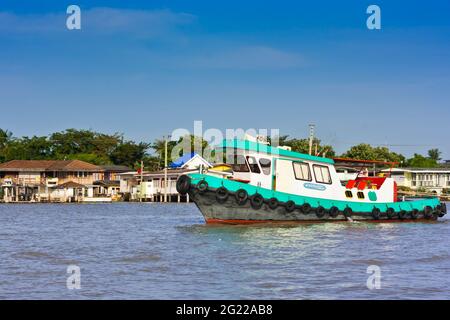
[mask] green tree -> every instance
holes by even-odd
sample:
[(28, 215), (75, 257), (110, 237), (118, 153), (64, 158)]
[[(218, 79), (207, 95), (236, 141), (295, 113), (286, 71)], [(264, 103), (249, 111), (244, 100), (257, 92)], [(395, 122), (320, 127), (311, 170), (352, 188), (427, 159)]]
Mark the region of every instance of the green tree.
[(392, 162), (396, 162), (401, 163), (405, 161), (405, 157), (402, 155), (391, 151), (386, 147), (373, 147), (369, 144), (363, 143), (352, 147), (346, 152), (341, 157), (353, 159), (368, 160), (372, 160)]
[(116, 147), (116, 146), (122, 142), (123, 138), (120, 134), (109, 135), (95, 132), (91, 130), (86, 130), (68, 129), (64, 131), (51, 134), (49, 139), (54, 149), (54, 153), (59, 155), (82, 154), (95, 154), (100, 156), (109, 155)]
[(441, 152), (439, 149), (435, 148), (436, 149), (432, 149), (428, 150), (428, 157), (431, 159), (436, 161), (437, 162), (441, 160), (441, 157), (440, 157), (442, 153)]
[[(309, 139), (299, 139), (295, 138), (289, 139), (289, 135), (283, 135), (281, 136), (277, 136), (272, 139), (268, 136), (268, 140), (271, 145), (278, 146), (287, 146), (291, 147), (292, 151), (307, 154), (309, 153)], [(314, 138), (312, 146), (312, 154), (315, 154), (317, 148), (317, 153), (319, 156), (334, 157), (335, 155), (335, 151), (331, 145), (322, 145), (320, 139)], [(277, 140), (278, 144), (275, 143)]]
[(91, 130), (84, 130), (68, 129), (64, 131), (51, 134), (49, 137), (39, 137), (35, 136), (31, 137), (13, 138), (11, 132), (0, 129), (0, 161), (7, 161), (16, 159), (23, 160), (57, 159), (62, 160), (70, 160), (77, 159), (99, 165), (104, 164), (121, 164), (133, 167), (147, 156), (148, 143), (137, 143), (130, 141), (124, 141), (123, 136), (117, 133), (111, 135), (95, 132)]
[[(192, 135), (188, 135), (179, 138), (178, 141), (168, 141), (167, 145), (168, 153), (168, 164), (176, 160), (177, 158), (183, 156), (187, 152), (191, 153), (195, 151), (195, 144), (201, 146), (201, 155), (210, 154), (214, 154), (210, 149), (208, 142), (201, 137), (196, 136)], [(162, 168), (164, 167), (165, 157), (165, 139), (156, 139), (151, 147), (155, 152), (159, 160), (159, 167)], [(205, 156), (206, 160), (210, 160), (209, 157)]]
[(376, 160), (382, 159), (382, 161), (404, 163), (406, 159), (403, 155), (391, 151), (386, 147), (377, 147), (373, 149), (376, 156)]
[(79, 160), (87, 162), (92, 164), (99, 165), (111, 164), (112, 162), (107, 155), (99, 155), (92, 153), (77, 153), (79, 154), (75, 154), (63, 155), (59, 154), (57, 158), (59, 160)]
[(146, 155), (143, 159), (144, 169), (150, 171), (156, 171), (162, 168), (161, 167), (160, 159), (158, 156)]
[(10, 131), (6, 130), (0, 129), (0, 163), (5, 161), (6, 159), (5, 150), (8, 145), (12, 139), (12, 134)]
[(146, 143), (140, 142), (142, 143), (136, 143), (131, 141), (127, 141), (119, 144), (115, 148), (110, 154), (110, 158), (113, 163), (117, 165), (124, 165), (136, 168), (140, 167), (140, 161), (145, 159), (146, 154), (147, 150), (151, 145)]
[(371, 145), (363, 143), (355, 146), (352, 146), (349, 150), (342, 155), (342, 157), (347, 158), (353, 159), (368, 160), (376, 160), (376, 155), (374, 150)]
[(414, 154), (414, 157), (407, 160), (406, 165), (406, 166), (410, 167), (421, 168), (430, 168), (437, 167), (437, 161), (434, 159), (429, 158), (425, 157), (422, 155), (418, 154)]
[(49, 159), (54, 156), (52, 149), (51, 143), (44, 137), (40, 137), (34, 136), (30, 138), (28, 137), (23, 137), (19, 139), (13, 139), (9, 141), (5, 148), (3, 153), (4, 155), (5, 161), (16, 160), (38, 160)]
[[(164, 167), (165, 157), (165, 140), (163, 139), (156, 139), (151, 146), (151, 148), (155, 151), (156, 155), (156, 157), (158, 160), (158, 165), (159, 169)], [(173, 141), (167, 141), (167, 151), (168, 163), (172, 162), (171, 156), (172, 152), (172, 149), (176, 146), (177, 142)]]

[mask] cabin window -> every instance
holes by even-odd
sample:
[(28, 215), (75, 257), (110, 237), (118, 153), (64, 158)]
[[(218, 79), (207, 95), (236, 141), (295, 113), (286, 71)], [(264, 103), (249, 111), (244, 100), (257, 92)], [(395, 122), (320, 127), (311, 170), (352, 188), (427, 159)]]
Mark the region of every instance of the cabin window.
[(234, 161), (232, 165), (232, 170), (235, 172), (248, 172), (250, 171), (248, 167), (244, 157), (241, 155), (235, 155), (234, 157)]
[(315, 176), (316, 182), (321, 183), (328, 184), (332, 184), (330, 172), (328, 167), (326, 166), (317, 165), (313, 165), (314, 174)]
[(271, 161), (270, 159), (262, 158), (260, 160), (259, 158), (259, 163), (263, 172), (265, 175), (269, 175), (271, 171)]
[(309, 165), (308, 163), (294, 162), (293, 161), (293, 166), (295, 178), (298, 180), (312, 181)]
[(352, 191), (348, 190), (344, 192), (346, 193), (345, 194), (347, 198), (352, 198), (353, 196)]
[(360, 191), (360, 192), (357, 193), (358, 200), (359, 199), (364, 199), (365, 198), (364, 193)]
[(259, 166), (255, 157), (249, 156), (247, 156), (247, 159), (251, 172), (260, 174), (259, 173), (261, 172)]

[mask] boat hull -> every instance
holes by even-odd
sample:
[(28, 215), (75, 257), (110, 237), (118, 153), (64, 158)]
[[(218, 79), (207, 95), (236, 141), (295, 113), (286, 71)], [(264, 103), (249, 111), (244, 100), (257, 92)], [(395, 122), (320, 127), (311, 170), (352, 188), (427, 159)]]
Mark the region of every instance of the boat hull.
[(283, 193), (252, 186), (244, 183), (222, 179), (202, 174), (191, 174), (187, 176), (181, 176), (177, 182), (177, 190), (182, 194), (188, 193), (203, 215), (207, 223), (252, 223), (275, 222), (331, 222), (348, 221), (385, 222), (430, 221), (434, 221), (446, 214), (446, 205), (441, 203), (435, 198), (401, 202), (385, 203), (360, 203), (307, 197)]
[(414, 218), (407, 215), (403, 218), (382, 216), (378, 219), (374, 219), (371, 214), (364, 212), (352, 212), (351, 216), (346, 216), (344, 212), (340, 212), (333, 218), (328, 212), (319, 217), (313, 208), (307, 213), (302, 212), (301, 208), (297, 208), (290, 212), (281, 204), (275, 209), (270, 208), (266, 200), (259, 209), (253, 208), (249, 199), (244, 203), (239, 204), (234, 195), (230, 195), (225, 201), (217, 201), (215, 190), (208, 190), (201, 193), (193, 187), (188, 193), (202, 214), (206, 223), (233, 224), (283, 223), (290, 223), (295, 222), (300, 223), (335, 222), (352, 221), (379, 222), (415, 222), (424, 221), (431, 222), (437, 220), (438, 215), (434, 215), (430, 218), (421, 213)]

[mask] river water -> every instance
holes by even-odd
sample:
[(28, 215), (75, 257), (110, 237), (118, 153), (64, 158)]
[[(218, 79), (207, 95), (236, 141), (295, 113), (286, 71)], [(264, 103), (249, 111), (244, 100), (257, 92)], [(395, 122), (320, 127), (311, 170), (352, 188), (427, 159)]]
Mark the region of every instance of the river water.
[[(0, 205), (0, 299), (413, 299), (450, 299), (450, 220), (446, 217), (435, 223), (395, 223), (391, 224), (343, 223), (283, 226), (206, 226), (201, 215), (194, 204), (118, 203), (114, 204), (70, 204)], [(67, 268), (74, 265), (80, 267), (79, 289), (67, 289)], [(368, 290), (367, 281), (372, 274), (367, 269), (380, 271), (380, 276), (370, 283), (379, 285), (379, 289)]]

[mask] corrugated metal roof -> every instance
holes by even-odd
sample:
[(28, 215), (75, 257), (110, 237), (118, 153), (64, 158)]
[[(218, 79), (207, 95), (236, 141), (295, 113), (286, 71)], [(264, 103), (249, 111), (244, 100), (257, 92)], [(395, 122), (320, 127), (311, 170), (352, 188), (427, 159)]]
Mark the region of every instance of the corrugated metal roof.
[(127, 172), (132, 171), (132, 168), (122, 165), (101, 165), (100, 167), (104, 169), (105, 171), (112, 172)]
[(221, 144), (219, 144), (218, 148), (233, 148), (251, 151), (279, 156), (295, 158), (325, 163), (334, 164), (334, 160), (329, 158), (314, 156), (286, 150), (279, 148), (246, 140), (241, 140), (236, 139), (232, 140), (223, 140)]
[(98, 166), (79, 160), (13, 160), (8, 162), (0, 164), (0, 171), (32, 171), (36, 172), (49, 171), (80, 171), (101, 172), (105, 170)]
[(106, 187), (116, 187), (120, 186), (120, 181), (112, 180), (97, 180), (99, 181), (94, 181), (93, 185), (98, 185)]
[(194, 152), (190, 153), (185, 154), (170, 164), (169, 165), (170, 168), (179, 168), (181, 167), (195, 156), (197, 154)]
[(57, 186), (57, 188), (61, 189), (68, 188), (85, 188), (86, 186), (82, 184), (77, 183), (72, 181), (67, 181), (69, 182), (66, 182)]

